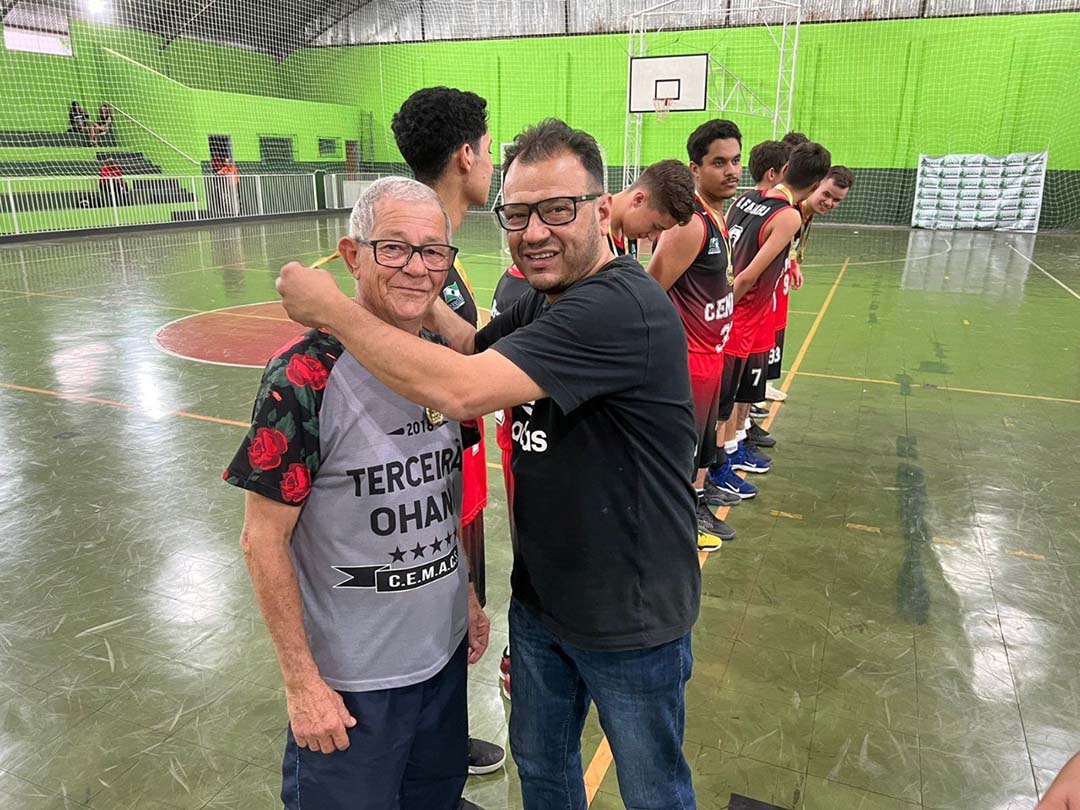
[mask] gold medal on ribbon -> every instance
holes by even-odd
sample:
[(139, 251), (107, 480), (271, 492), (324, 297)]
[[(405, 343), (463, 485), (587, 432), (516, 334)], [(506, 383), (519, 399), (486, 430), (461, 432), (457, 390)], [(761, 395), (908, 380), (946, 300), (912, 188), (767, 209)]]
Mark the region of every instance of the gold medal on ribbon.
[(430, 407), (425, 407), (425, 415), (429, 425), (434, 428), (442, 425), (445, 421), (445, 416), (440, 412)]

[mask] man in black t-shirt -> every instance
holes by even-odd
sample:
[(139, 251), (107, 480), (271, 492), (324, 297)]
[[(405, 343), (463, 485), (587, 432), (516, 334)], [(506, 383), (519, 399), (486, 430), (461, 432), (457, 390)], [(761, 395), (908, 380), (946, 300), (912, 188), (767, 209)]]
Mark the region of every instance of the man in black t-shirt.
[(615, 758), (623, 802), (630, 807), (696, 807), (689, 767), (682, 752), (686, 684), (692, 668), (690, 631), (698, 613), (701, 583), (696, 544), (695, 495), (690, 478), (696, 438), (683, 326), (667, 295), (631, 257), (614, 258), (604, 243), (611, 217), (611, 197), (603, 192), (603, 163), (595, 140), (559, 121), (548, 120), (520, 134), (505, 159), (504, 204), (496, 210), (516, 264), (533, 288), (478, 334), (438, 304), (431, 316), (434, 325), (462, 354), (386, 327), (341, 294), (331, 275), (293, 263), (283, 267), (277, 285), (291, 318), (328, 330), (380, 380), (406, 398), (458, 420), (513, 407), (514, 516), (516, 527), (509, 630), (514, 654), (514, 702), (510, 733), (526, 810), (587, 807), (579, 742), (590, 701), (595, 702)]

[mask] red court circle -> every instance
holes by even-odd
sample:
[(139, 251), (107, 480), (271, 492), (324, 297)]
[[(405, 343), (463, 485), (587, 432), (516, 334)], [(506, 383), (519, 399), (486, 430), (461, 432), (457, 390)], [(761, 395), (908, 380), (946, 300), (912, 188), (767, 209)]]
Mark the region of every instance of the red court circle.
[(274, 301), (225, 308), (189, 315), (166, 324), (154, 333), (153, 342), (160, 350), (175, 356), (199, 362), (232, 366), (262, 368), (277, 351), (307, 331), (306, 327), (289, 320), (279, 301)]

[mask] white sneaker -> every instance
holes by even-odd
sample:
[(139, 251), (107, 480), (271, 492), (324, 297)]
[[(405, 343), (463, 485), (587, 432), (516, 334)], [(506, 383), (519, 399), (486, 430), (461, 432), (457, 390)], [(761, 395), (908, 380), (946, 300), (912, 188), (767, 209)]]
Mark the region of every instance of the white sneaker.
[(767, 384), (766, 391), (766, 399), (773, 401), (782, 402), (787, 399), (787, 394), (771, 385), (772, 384)]

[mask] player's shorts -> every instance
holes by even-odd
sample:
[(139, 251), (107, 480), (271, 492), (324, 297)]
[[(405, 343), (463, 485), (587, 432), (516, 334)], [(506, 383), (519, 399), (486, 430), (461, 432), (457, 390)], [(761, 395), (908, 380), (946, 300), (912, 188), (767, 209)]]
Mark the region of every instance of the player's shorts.
[(483, 436), (484, 426), (482, 419), (476, 419), (481, 438), (479, 443), (463, 450), (462, 477), (462, 529), (461, 534), (462, 546), (471, 566), (475, 590), (482, 606), (486, 600), (486, 573), (484, 541), (483, 510), (486, 506), (488, 497), (486, 455), (485, 444)]
[(743, 369), (736, 394), (735, 400), (739, 403), (755, 403), (765, 399), (768, 352), (760, 352), (749, 356)]
[(730, 418), (734, 408), (739, 383), (747, 358), (740, 357), (725, 353), (723, 362), (718, 409), (718, 421), (723, 422)]
[(696, 469), (706, 468), (716, 460), (716, 426), (718, 415), (721, 380), (724, 363), (724, 355), (719, 353), (701, 353), (691, 352), (688, 356), (697, 438), (697, 458)]
[(773, 349), (769, 352), (766, 379), (770, 381), (780, 379), (781, 373), (784, 343), (785, 333), (785, 329), (781, 328), (775, 333)]
[(478, 418), (475, 422), (480, 434), (479, 444), (464, 449), (462, 467), (463, 488), (461, 516), (463, 524), (468, 524), (486, 507), (488, 496), (486, 457), (486, 450), (484, 436), (484, 420)]

